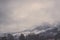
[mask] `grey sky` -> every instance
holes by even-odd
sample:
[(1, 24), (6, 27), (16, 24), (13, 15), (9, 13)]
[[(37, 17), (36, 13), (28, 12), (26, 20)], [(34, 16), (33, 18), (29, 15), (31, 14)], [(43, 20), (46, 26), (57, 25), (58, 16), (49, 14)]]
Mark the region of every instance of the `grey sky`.
[(0, 0), (0, 31), (3, 32), (11, 32), (15, 31), (13, 32), (17, 31), (21, 31), (29, 28), (35, 25), (40, 24), (44, 22), (49, 22), (51, 24), (55, 22), (53, 21), (59, 21), (60, 15), (60, 10), (59, 12), (60, 8), (58, 7), (60, 7), (59, 3), (60, 5), (59, 1), (60, 2), (59, 0)]

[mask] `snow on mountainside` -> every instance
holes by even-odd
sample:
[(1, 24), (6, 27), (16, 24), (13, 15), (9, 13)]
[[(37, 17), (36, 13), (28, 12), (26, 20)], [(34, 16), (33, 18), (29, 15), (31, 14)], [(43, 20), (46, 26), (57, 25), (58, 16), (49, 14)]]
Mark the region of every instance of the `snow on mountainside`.
[[(25, 36), (31, 33), (44, 35), (53, 35), (54, 33), (54, 36), (57, 32), (57, 28), (59, 28), (59, 25), (58, 27), (54, 27), (53, 25), (44, 24), (44, 25), (37, 26), (31, 29), (29, 29), (19, 32), (17, 32), (9, 33), (16, 37), (20, 36), (21, 33), (25, 35)], [(5, 35), (0, 35), (0, 37), (6, 35), (4, 34), (9, 34), (7, 33), (3, 34)]]
[(31, 29), (32, 28), (22, 31), (23, 32), (27, 32), (34, 33), (38, 33), (43, 31), (49, 28), (55, 27), (49, 24), (44, 23), (44, 24), (37, 26), (36, 26)]
[(18, 37), (21, 33), (24, 34), (25, 36), (32, 33), (37, 34), (39, 34), (40, 36), (40, 34), (45, 36), (49, 36), (52, 35), (52, 36), (56, 35), (57, 31), (57, 28), (55, 27), (51, 27), (53, 28), (48, 28), (44, 30), (36, 30), (32, 31), (28, 30), (30, 31), (20, 32), (20, 33), (18, 32), (13, 34), (13, 35)]
[(16, 35), (20, 35), (21, 33), (25, 35), (27, 35), (31, 33), (40, 34), (38, 33), (44, 32), (48, 30), (51, 30), (55, 28), (54, 26), (47, 23), (44, 23), (42, 24), (38, 26), (38, 25), (26, 30), (19, 32), (14, 32), (11, 34)]
[(50, 32), (53, 33), (51, 32), (55, 33), (52, 31), (56, 31), (56, 28), (58, 28), (53, 26), (53, 25), (44, 24), (44, 25), (37, 26), (34, 28), (25, 30), (21, 32), (14, 33), (12, 34), (18, 35), (19, 34), (20, 36), (21, 33), (25, 35), (27, 35), (31, 33), (33, 33), (37, 34), (46, 32), (46, 33)]

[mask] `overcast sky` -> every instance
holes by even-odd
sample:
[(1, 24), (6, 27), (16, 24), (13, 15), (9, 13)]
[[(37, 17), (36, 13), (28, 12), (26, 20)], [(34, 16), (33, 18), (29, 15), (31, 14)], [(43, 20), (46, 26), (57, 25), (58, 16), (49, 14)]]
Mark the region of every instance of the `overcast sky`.
[(60, 0), (0, 0), (0, 32), (13, 32), (20, 31), (30, 28), (35, 25), (43, 23), (43, 22), (47, 22), (51, 24), (55, 22), (55, 21), (59, 21), (60, 19)]

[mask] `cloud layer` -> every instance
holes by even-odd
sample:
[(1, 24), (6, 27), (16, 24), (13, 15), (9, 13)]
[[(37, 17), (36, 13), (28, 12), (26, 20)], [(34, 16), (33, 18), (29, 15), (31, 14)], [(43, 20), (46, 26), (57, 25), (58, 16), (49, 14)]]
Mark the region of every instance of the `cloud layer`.
[[(58, 9), (59, 3), (58, 5), (59, 1), (60, 0), (54, 1), (56, 0), (0, 0), (0, 31), (3, 32), (12, 32), (21, 31), (29, 28), (37, 24), (43, 23), (44, 22), (48, 22), (52, 24), (54, 21), (58, 21), (58, 20), (60, 17), (59, 18), (60, 13), (59, 15), (59, 10), (58, 11), (59, 7)], [(57, 11), (58, 13), (58, 14), (56, 13)], [(56, 16), (57, 16), (57, 17), (56, 18)]]

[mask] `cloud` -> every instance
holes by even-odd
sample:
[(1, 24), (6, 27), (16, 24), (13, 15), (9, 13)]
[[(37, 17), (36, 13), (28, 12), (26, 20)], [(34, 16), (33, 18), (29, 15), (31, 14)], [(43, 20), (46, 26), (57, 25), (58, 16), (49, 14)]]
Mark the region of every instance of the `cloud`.
[(29, 28), (37, 24), (39, 24), (43, 22), (46, 22), (53, 23), (54, 21), (53, 17), (50, 16), (52, 16), (51, 13), (51, 9), (54, 7), (55, 1), (51, 0), (7, 0), (9, 1), (5, 0), (5, 2), (1, 0), (0, 3), (1, 1), (0, 8), (1, 8), (0, 11), (1, 9), (0, 14), (0, 31), (3, 32), (11, 32), (15, 31), (13, 32), (17, 31), (21, 31)]
[(60, 8), (60, 0), (56, 0), (54, 5), (55, 5), (53, 9), (51, 9), (51, 13), (53, 14), (51, 14), (53, 19), (56, 21), (60, 22), (60, 10), (59, 12)]

